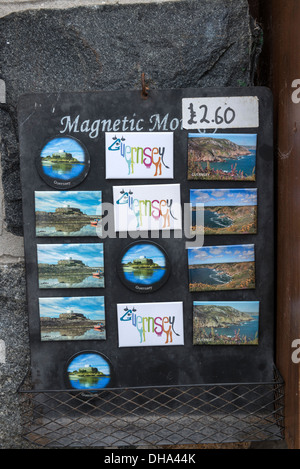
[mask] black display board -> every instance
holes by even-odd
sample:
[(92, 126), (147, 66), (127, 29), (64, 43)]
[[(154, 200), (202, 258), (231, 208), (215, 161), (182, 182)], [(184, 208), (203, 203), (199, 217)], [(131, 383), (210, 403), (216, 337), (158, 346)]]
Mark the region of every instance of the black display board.
[[(145, 100), (140, 91), (121, 91), (44, 94), (30, 94), (20, 97), (18, 113), (22, 189), (23, 197), (24, 232), (32, 378), (33, 388), (39, 390), (68, 389), (67, 366), (73, 357), (85, 351), (98, 352), (108, 359), (111, 367), (111, 377), (108, 387), (168, 386), (219, 383), (262, 382), (272, 380), (274, 349), (274, 247), (272, 100), (270, 91), (266, 88), (255, 87), (251, 88), (231, 88), (152, 90)], [(170, 269), (167, 280), (158, 288), (145, 293), (128, 288), (118, 274), (118, 263), (123, 250), (138, 239), (117, 235), (112, 238), (62, 236), (61, 237), (36, 236), (35, 191), (102, 191), (102, 202), (113, 203), (113, 186), (127, 185), (180, 184), (181, 204), (189, 203), (190, 189), (257, 188), (257, 234), (243, 234), (204, 235), (204, 246), (237, 245), (255, 245), (255, 288), (217, 291), (189, 291), (188, 257), (185, 237), (166, 237), (162, 230), (153, 241), (163, 248), (168, 257)], [(250, 96), (258, 99), (259, 120), (258, 127), (217, 128), (212, 124), (211, 129), (203, 129), (205, 122), (192, 132), (207, 132), (244, 134), (248, 133), (257, 134), (256, 163), (256, 181), (202, 180), (187, 180), (189, 130), (181, 126), (183, 98)], [(106, 129), (131, 132), (172, 132), (174, 147), (174, 179), (157, 179), (131, 180), (105, 179), (105, 133)], [(37, 245), (104, 243), (105, 288), (39, 288)], [(193, 301), (259, 301), (259, 339), (257, 345), (193, 345)], [(183, 302), (184, 345), (175, 345), (118, 347), (117, 304), (151, 303), (152, 302)], [(103, 296), (105, 301), (106, 340), (41, 340), (41, 325), (39, 307), (39, 298), (86, 297)], [(87, 153), (85, 174), (69, 186), (52, 183), (41, 176), (38, 160), (42, 150), (49, 140), (61, 136), (75, 138)], [(232, 114), (228, 112), (227, 121), (231, 120)], [(111, 128), (107, 127), (106, 121), (111, 121)]]

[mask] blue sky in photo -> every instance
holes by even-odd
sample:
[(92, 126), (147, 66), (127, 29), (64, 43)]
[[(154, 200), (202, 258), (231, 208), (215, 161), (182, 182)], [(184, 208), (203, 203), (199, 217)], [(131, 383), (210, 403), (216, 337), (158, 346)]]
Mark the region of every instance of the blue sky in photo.
[(83, 149), (77, 141), (67, 137), (60, 137), (53, 139), (46, 144), (43, 148), (40, 155), (43, 158), (47, 156), (51, 156), (54, 153), (61, 151), (71, 153), (73, 157), (77, 159), (82, 162), (83, 162), (85, 158), (85, 154)]
[(157, 247), (151, 244), (144, 243), (146, 244), (139, 244), (141, 245), (132, 246), (127, 252), (122, 259), (122, 263), (126, 263), (131, 262), (135, 259), (146, 256), (144, 257), (151, 259), (160, 266), (165, 266), (165, 257)]
[(71, 310), (76, 313), (84, 314), (88, 319), (93, 320), (105, 320), (105, 310), (104, 297), (58, 297), (56, 298), (39, 298), (40, 317), (45, 317), (58, 318), (60, 314), (69, 312)]
[(200, 264), (222, 263), (239, 262), (247, 262), (254, 261), (254, 245), (228, 245), (224, 246), (213, 246), (193, 248), (188, 248), (188, 259), (189, 265)]
[(214, 134), (207, 133), (203, 134), (197, 133), (189, 133), (188, 136), (190, 138), (207, 138), (222, 139), (226, 139), (231, 141), (238, 145), (245, 146), (252, 146), (256, 147), (257, 141), (257, 134), (229, 134), (223, 133), (225, 134), (212, 133)]
[(101, 191), (54, 191), (37, 191), (35, 194), (35, 210), (38, 211), (54, 212), (56, 208), (60, 208), (69, 206), (73, 208), (77, 208), (87, 215), (102, 215), (101, 207), (102, 195)]
[(234, 308), (242, 312), (246, 312), (254, 314), (258, 314), (259, 312), (259, 302), (257, 301), (232, 301), (228, 302), (202, 301), (194, 301), (193, 304), (195, 306), (208, 305), (225, 306), (229, 306)]
[(200, 204), (204, 204), (206, 206), (242, 206), (257, 205), (257, 189), (190, 189), (190, 201), (192, 205)]
[(85, 264), (91, 267), (104, 267), (103, 250), (103, 243), (90, 243), (88, 244), (43, 244), (37, 245), (38, 263), (41, 264), (45, 263), (52, 264), (56, 264), (60, 260), (66, 260), (70, 258), (70, 257), (74, 260), (81, 260)]
[(88, 366), (97, 367), (98, 371), (102, 371), (104, 374), (109, 375), (110, 373), (110, 366), (108, 362), (101, 356), (97, 354), (93, 353), (83, 353), (75, 357), (71, 362), (68, 367), (68, 372), (71, 372)]

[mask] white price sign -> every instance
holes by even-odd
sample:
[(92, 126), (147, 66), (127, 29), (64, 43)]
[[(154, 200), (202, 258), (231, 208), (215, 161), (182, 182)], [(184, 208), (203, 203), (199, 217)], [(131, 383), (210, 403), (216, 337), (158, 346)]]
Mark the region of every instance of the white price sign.
[(259, 126), (259, 99), (255, 96), (242, 96), (238, 97), (221, 97), (187, 98), (182, 99), (182, 124), (184, 129), (213, 129), (218, 128), (222, 129), (235, 128), (255, 128)]

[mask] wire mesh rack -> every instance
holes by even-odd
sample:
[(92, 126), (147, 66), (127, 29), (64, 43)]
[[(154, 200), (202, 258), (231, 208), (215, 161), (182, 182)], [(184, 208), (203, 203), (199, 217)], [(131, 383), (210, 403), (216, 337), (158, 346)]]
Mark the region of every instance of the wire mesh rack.
[(128, 447), (175, 445), (235, 443), (284, 439), (284, 381), (275, 367), (273, 381), (265, 383), (239, 383), (169, 387), (158, 387), (115, 389), (104, 389), (94, 392), (84, 392), (75, 390), (57, 391), (33, 391), (24, 383), (19, 391), (23, 436), (31, 444), (46, 448), (56, 448), (83, 447), (87, 448)]

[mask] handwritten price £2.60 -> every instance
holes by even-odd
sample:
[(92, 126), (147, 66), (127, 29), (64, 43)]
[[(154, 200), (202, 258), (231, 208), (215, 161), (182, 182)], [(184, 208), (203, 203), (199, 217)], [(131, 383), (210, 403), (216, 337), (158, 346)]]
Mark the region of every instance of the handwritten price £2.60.
[(194, 98), (182, 98), (182, 112), (183, 128), (188, 129), (196, 129), (233, 128), (255, 128), (259, 126), (259, 99), (255, 96), (234, 96), (230, 97), (216, 97)]
[[(201, 112), (203, 116), (199, 120), (200, 124), (206, 123), (207, 124), (213, 123), (219, 125), (223, 123), (230, 124), (234, 121), (236, 114), (234, 110), (230, 107), (228, 107), (223, 111), (221, 105), (216, 109), (214, 115), (214, 119), (208, 119), (209, 114), (209, 110), (208, 106), (204, 104), (198, 107)], [(189, 108), (191, 117), (188, 121), (189, 124), (196, 124), (197, 120), (195, 119), (196, 115), (193, 104), (191, 102)]]

